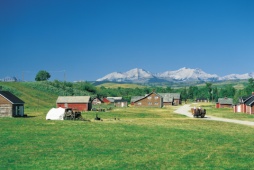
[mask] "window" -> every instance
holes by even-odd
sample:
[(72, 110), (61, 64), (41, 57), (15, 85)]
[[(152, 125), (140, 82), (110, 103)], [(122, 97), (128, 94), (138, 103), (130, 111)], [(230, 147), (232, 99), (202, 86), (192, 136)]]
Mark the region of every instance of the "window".
[(155, 96), (156, 101), (159, 97), (157, 96)]
[(138, 102), (138, 105), (142, 105), (142, 103), (140, 102)]
[(152, 97), (150, 96), (148, 97), (149, 101)]
[(158, 105), (158, 102), (153, 103), (156, 105)]
[(152, 102), (148, 102), (148, 105), (152, 105)]

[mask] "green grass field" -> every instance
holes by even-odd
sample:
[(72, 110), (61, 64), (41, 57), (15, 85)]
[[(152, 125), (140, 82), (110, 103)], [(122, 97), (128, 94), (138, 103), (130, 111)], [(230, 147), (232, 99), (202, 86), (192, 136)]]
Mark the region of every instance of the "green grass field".
[[(173, 113), (174, 108), (151, 109), (137, 108), (127, 108), (123, 109), (115, 109), (109, 112), (86, 112), (81, 115), (86, 118), (92, 121), (46, 121), (45, 118), (47, 111), (30, 111), (28, 118), (0, 118), (1, 127), (0, 145), (0, 169), (251, 169), (254, 165), (253, 127), (227, 123), (188, 118)], [(95, 113), (104, 120), (102, 121), (94, 121)]]
[[(28, 83), (0, 83), (0, 85), (10, 90), (26, 102), (25, 107), (25, 113), (29, 116), (26, 118), (0, 118), (0, 169), (115, 169), (203, 169), (252, 169), (254, 166), (254, 150), (253, 139), (254, 131), (253, 127), (229, 123), (220, 122), (189, 118), (173, 113), (179, 107), (159, 108), (127, 108), (115, 109), (105, 112), (85, 112), (81, 114), (85, 119), (91, 121), (49, 121), (45, 120), (46, 115), (50, 108), (55, 106), (57, 95), (41, 90), (35, 89)], [(207, 114), (221, 117), (234, 118), (246, 120), (253, 120), (253, 115), (237, 114), (228, 109), (215, 109), (212, 105), (206, 104), (201, 105), (207, 109)], [(104, 121), (94, 121), (96, 113)]]

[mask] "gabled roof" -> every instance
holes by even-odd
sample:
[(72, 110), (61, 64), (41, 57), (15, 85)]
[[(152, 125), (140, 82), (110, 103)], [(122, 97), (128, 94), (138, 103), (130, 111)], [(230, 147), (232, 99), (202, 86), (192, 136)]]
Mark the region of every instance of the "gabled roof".
[(132, 96), (131, 98), (131, 102), (136, 102), (136, 101), (141, 99), (145, 97), (143, 96)]
[(10, 92), (8, 91), (0, 91), (0, 96), (4, 97), (5, 99), (9, 101), (13, 104), (24, 104), (25, 102), (20, 99), (16, 96)]
[(99, 97), (96, 97), (92, 98), (92, 101), (96, 100), (95, 99), (100, 101), (103, 102), (102, 99), (99, 98)]
[(105, 97), (101, 100), (105, 103), (107, 103), (112, 102), (110, 100)]
[(59, 96), (56, 102), (57, 103), (89, 103), (90, 101), (90, 96)]
[(249, 95), (251, 96), (243, 97), (241, 98), (243, 102), (244, 103), (248, 102), (253, 96), (254, 95)]
[(113, 98), (107, 98), (108, 101), (112, 103), (115, 101)]
[(122, 100), (122, 97), (107, 97), (107, 99), (120, 100)]
[(223, 104), (228, 104), (233, 105), (233, 99), (231, 98), (219, 98), (218, 101), (218, 103)]
[(247, 106), (251, 106), (254, 102), (254, 96), (253, 95), (249, 98), (247, 98), (249, 99), (244, 102)]
[(162, 98), (163, 97), (158, 94), (154, 92), (152, 92), (144, 96), (141, 96), (143, 97), (137, 100), (132, 102), (136, 102), (148, 97), (152, 94), (156, 94), (158, 96)]
[(163, 101), (164, 102), (173, 102), (174, 98), (173, 96), (175, 95), (171, 95), (174, 93), (158, 93), (161, 97), (162, 95)]
[(243, 103), (252, 96), (246, 96), (248, 97), (244, 96), (244, 97), (240, 97), (239, 100), (239, 102)]
[(180, 99), (181, 97), (180, 93), (168, 93), (175, 99)]

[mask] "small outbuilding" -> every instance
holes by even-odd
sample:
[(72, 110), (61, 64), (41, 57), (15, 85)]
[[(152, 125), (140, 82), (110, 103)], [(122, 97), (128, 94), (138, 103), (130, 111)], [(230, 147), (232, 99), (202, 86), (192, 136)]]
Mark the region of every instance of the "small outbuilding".
[(158, 93), (161, 97), (162, 95), (163, 101), (163, 105), (164, 107), (171, 106), (174, 104), (174, 96), (170, 94), (172, 93)]
[(122, 100), (115, 100), (114, 103), (115, 107), (127, 107), (128, 106), (128, 102), (126, 100), (120, 99)]
[(180, 93), (170, 93), (170, 94), (173, 99), (173, 105), (181, 105), (182, 104), (182, 100), (181, 95)]
[(92, 101), (92, 105), (96, 105), (104, 103), (103, 102), (100, 98), (96, 97), (97, 98), (93, 98)]
[(233, 105), (233, 100), (234, 99), (230, 98), (224, 97), (226, 98), (219, 98), (217, 103), (216, 104), (216, 108), (231, 108)]
[(207, 98), (203, 97), (199, 97), (201, 98), (196, 98), (196, 100), (194, 101), (199, 102), (209, 102)]
[(0, 91), (0, 117), (23, 117), (25, 115), (24, 112), (24, 103), (26, 103), (19, 98), (10, 92), (8, 91)]
[(70, 108), (74, 110), (83, 111), (87, 111), (91, 110), (92, 107), (91, 98), (90, 96), (59, 96), (56, 102), (57, 107), (68, 108)]

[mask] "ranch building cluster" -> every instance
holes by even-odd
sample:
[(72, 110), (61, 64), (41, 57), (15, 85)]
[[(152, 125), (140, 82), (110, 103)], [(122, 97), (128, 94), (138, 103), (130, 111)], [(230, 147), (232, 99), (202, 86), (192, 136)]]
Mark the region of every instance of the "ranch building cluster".
[[(156, 107), (160, 108), (165, 107), (181, 105), (182, 104), (181, 95), (180, 93), (157, 93), (153, 91), (150, 93), (143, 96), (132, 96), (130, 101), (125, 100), (121, 97), (111, 97), (97, 98), (99, 97), (92, 98), (89, 96), (59, 96), (56, 101), (56, 108), (71, 108), (75, 110), (82, 111), (88, 111), (92, 110), (93, 105), (99, 105), (103, 103), (108, 104), (112, 104), (116, 107), (128, 107), (128, 102), (131, 107)], [(10, 92), (6, 91), (0, 91), (0, 117), (21, 117), (25, 116), (24, 106), (25, 102)], [(239, 103), (236, 105), (233, 104), (233, 98), (219, 98), (215, 106), (217, 108), (233, 108), (233, 112), (239, 112), (251, 114), (254, 114), (254, 92), (250, 96), (244, 97), (239, 98)], [(208, 102), (203, 98), (201, 99), (197, 99), (197, 102)]]

